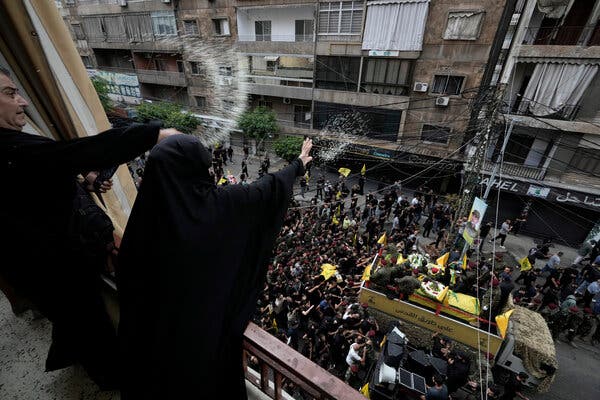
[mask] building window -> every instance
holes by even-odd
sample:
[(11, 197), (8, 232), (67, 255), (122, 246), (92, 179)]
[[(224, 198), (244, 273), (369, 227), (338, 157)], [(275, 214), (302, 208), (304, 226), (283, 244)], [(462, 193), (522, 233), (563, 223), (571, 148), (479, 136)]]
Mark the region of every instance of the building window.
[(88, 68), (93, 68), (93, 64), (91, 58), (88, 56), (81, 56), (82, 61), (85, 67)]
[(424, 124), (422, 128), (421, 135), (421, 141), (430, 143), (443, 144), (448, 144), (451, 132), (451, 128), (449, 127)]
[(195, 103), (197, 107), (201, 108), (205, 108), (206, 106), (206, 97), (202, 96), (194, 96)]
[(184, 67), (183, 62), (182, 60), (178, 60), (176, 61), (177, 65), (177, 68), (179, 73), (184, 73)]
[(294, 105), (294, 126), (304, 128), (310, 128), (310, 117), (311, 105)]
[(161, 71), (169, 71), (168, 62), (168, 60), (162, 59), (155, 59), (155, 62), (156, 70)]
[(222, 101), (223, 107), (227, 110), (231, 110), (235, 105), (234, 101), (230, 100), (224, 100)]
[(266, 61), (266, 67), (267, 71), (270, 71), (274, 72), (276, 70), (278, 62), (276, 61)]
[[(513, 133), (510, 137), (505, 150), (503, 161), (523, 165), (529, 154), (536, 137), (515, 133)], [(496, 149), (499, 153), (502, 144), (499, 140), (496, 145)]]
[(577, 148), (569, 164), (568, 170), (571, 172), (586, 173), (597, 175), (600, 174), (600, 160), (598, 157), (598, 149), (582, 148)]
[(187, 35), (199, 35), (199, 30), (198, 25), (196, 20), (184, 20), (183, 22), (184, 34)]
[(201, 67), (199, 62), (195, 62), (189, 61), (191, 73), (193, 75), (201, 75), (202, 73)]
[(271, 41), (271, 21), (255, 21), (255, 33), (256, 41)]
[(410, 60), (368, 58), (364, 64), (360, 90), (364, 92), (391, 95), (406, 95), (408, 94), (412, 63)]
[(75, 37), (78, 40), (85, 40), (85, 34), (82, 27), (79, 23), (75, 24), (71, 24)]
[(259, 100), (258, 102), (258, 106), (261, 107), (263, 107), (271, 109), (273, 108), (273, 102), (271, 101), (263, 100)]
[(152, 12), (151, 15), (153, 31), (156, 36), (172, 36), (176, 35), (177, 31), (175, 17), (173, 12), (165, 11), (159, 11), (157, 12)]
[(223, 36), (227, 36), (230, 35), (229, 23), (227, 18), (220, 18), (216, 19), (212, 19), (215, 32), (215, 35)]
[(295, 42), (309, 42), (313, 40), (314, 26), (314, 20), (295, 20)]
[(232, 76), (232, 67), (228, 66), (220, 66), (219, 69), (219, 75), (222, 76)]
[(483, 20), (485, 14), (484, 11), (457, 11), (449, 13), (446, 29), (443, 38), (447, 40), (476, 40), (479, 36), (480, 31)]
[(314, 102), (314, 113), (312, 116), (314, 129), (328, 129), (333, 131), (350, 132), (358, 136), (365, 136), (380, 140), (397, 141), (401, 118), (402, 114), (402, 110), (395, 110), (330, 103)]
[(337, 1), (335, 2), (328, 2), (320, 3), (319, 16), (319, 25), (318, 30), (319, 34), (360, 34), (362, 27), (363, 5), (363, 1)]
[(349, 91), (356, 91), (359, 77), (360, 61), (360, 57), (323, 56), (317, 56), (316, 69), (316, 88)]
[(444, 75), (435, 75), (434, 78), (433, 89), (432, 87), (431, 93), (437, 94), (450, 95), (460, 95), (464, 81), (464, 77), (460, 76)]

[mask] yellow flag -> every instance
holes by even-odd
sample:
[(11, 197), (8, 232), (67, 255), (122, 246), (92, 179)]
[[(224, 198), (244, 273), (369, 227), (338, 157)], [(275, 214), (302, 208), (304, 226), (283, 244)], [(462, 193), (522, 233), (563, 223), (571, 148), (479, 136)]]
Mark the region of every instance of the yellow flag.
[(336, 274), (337, 270), (337, 266), (327, 263), (321, 265), (321, 274), (326, 280), (330, 278), (332, 276)]
[(347, 168), (342, 168), (344, 167), (340, 168), (339, 168), (338, 172), (347, 178), (351, 171), (351, 170)]
[(368, 399), (370, 399), (369, 394), (369, 383), (367, 383), (360, 389), (360, 393)]
[(353, 247), (356, 247), (357, 241), (357, 234), (356, 231), (353, 239)]
[(463, 270), (466, 270), (467, 266), (467, 262), (468, 262), (466, 254), (463, 257), (463, 261), (462, 266), (461, 266)]
[(366, 164), (363, 164), (361, 171), (361, 175), (365, 175), (366, 171)]
[(449, 257), (449, 252), (447, 252), (441, 256), (436, 260), (436, 264), (440, 266), (445, 267), (448, 259)]
[(397, 263), (395, 264), (399, 265), (404, 263), (407, 259), (404, 258), (402, 254), (403, 253), (399, 253), (397, 257)]
[(522, 272), (528, 271), (532, 269), (532, 266), (527, 256), (519, 260), (520, 270)]
[(336, 199), (340, 200), (338, 199), (340, 199), (342, 195), (341, 191), (338, 191), (336, 195)]
[(309, 177), (308, 171), (307, 171), (304, 176), (306, 183), (309, 183), (310, 175)]
[(223, 176), (218, 182), (218, 183), (216, 184), (221, 185), (227, 182), (227, 181)]
[(387, 232), (384, 232), (382, 236), (378, 239), (377, 243), (380, 244), (385, 245), (383, 246), (387, 245)]
[(335, 212), (335, 216), (338, 217), (341, 215), (341, 205), (337, 205), (339, 206), (337, 207)]
[(337, 219), (335, 215), (334, 215), (332, 219), (332, 224), (337, 225), (339, 224), (339, 220)]
[(510, 317), (514, 311), (514, 309), (513, 309), (506, 311), (506, 312), (495, 317), (496, 323), (501, 337), (503, 338), (505, 337), (508, 324)]
[(361, 281), (365, 281), (370, 279), (371, 267), (371, 265), (367, 265), (369, 266), (365, 267), (364, 271), (361, 278)]

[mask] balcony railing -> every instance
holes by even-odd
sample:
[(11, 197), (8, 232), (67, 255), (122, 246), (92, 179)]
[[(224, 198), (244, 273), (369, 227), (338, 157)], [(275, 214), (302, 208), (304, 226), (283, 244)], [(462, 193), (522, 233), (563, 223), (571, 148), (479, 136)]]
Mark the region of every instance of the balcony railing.
[(138, 80), (143, 83), (158, 84), (163, 85), (182, 86), (186, 86), (187, 84), (184, 73), (163, 71), (152, 70), (136, 69), (135, 71), (138, 76)]
[(304, 35), (305, 34), (297, 35), (285, 35), (261, 34), (257, 35), (253, 34), (248, 34), (240, 33), (238, 36), (238, 41), (242, 42), (263, 41), (293, 42), (314, 42), (314, 35), (310, 34)]
[[(519, 177), (524, 178), (528, 178), (534, 180), (542, 180), (544, 177), (544, 171), (538, 167), (534, 167), (506, 162), (502, 163), (501, 174), (505, 176)], [(484, 163), (483, 170), (487, 172), (491, 172), (493, 168), (493, 163), (487, 159)]]
[[(570, 121), (575, 120), (581, 108), (581, 105), (565, 104), (567, 105), (562, 106), (561, 109), (554, 112), (548, 115), (544, 115), (543, 118), (563, 120)], [(510, 111), (511, 114), (529, 116), (543, 117), (539, 115), (535, 115), (529, 111), (529, 105), (531, 104), (535, 105), (537, 103), (535, 101), (528, 100), (524, 100), (515, 103)]]
[(244, 368), (247, 380), (272, 399), (292, 398), (286, 395), (284, 388), (284, 383), (290, 384), (306, 394), (305, 398), (324, 399), (364, 400), (366, 398), (356, 390), (346, 384), (287, 345), (252, 323), (250, 323), (244, 334)]
[(559, 45), (572, 46), (576, 45), (595, 46), (600, 45), (600, 36), (597, 25), (588, 25), (584, 26), (569, 26), (547, 27), (528, 27), (523, 44), (532, 45)]

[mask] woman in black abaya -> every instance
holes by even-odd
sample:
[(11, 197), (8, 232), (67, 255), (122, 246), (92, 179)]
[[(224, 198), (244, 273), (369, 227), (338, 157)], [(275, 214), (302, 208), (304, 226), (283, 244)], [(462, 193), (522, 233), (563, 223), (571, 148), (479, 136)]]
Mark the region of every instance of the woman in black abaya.
[(300, 157), (278, 172), (269, 174), (251, 185), (216, 186), (208, 170), (211, 164), (210, 155), (196, 137), (178, 134), (178, 138), (167, 139), (153, 149), (147, 162), (144, 178), (121, 244), (119, 269), (117, 275), (121, 311), (119, 335), (123, 356), (122, 399), (148, 399), (185, 398), (189, 392), (196, 398), (246, 399), (245, 380), (242, 367), (242, 344), (244, 331), (255, 308), (257, 298), (265, 278), (267, 261), (290, 200), (295, 178), (303, 175), (306, 164), (311, 161), (312, 140), (304, 140)]

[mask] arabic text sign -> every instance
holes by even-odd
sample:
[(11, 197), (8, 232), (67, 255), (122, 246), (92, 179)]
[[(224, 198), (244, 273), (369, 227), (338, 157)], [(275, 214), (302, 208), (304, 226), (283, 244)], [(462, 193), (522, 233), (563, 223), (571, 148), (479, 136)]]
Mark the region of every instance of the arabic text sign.
[[(600, 195), (585, 193), (572, 190), (568, 190), (556, 187), (540, 186), (530, 184), (525, 182), (493, 179), (492, 186), (496, 189), (504, 191), (512, 192), (519, 195), (524, 195), (544, 199), (555, 202), (591, 209), (596, 211), (600, 210)], [(489, 176), (480, 181), (480, 185), (487, 185), (489, 181)]]

